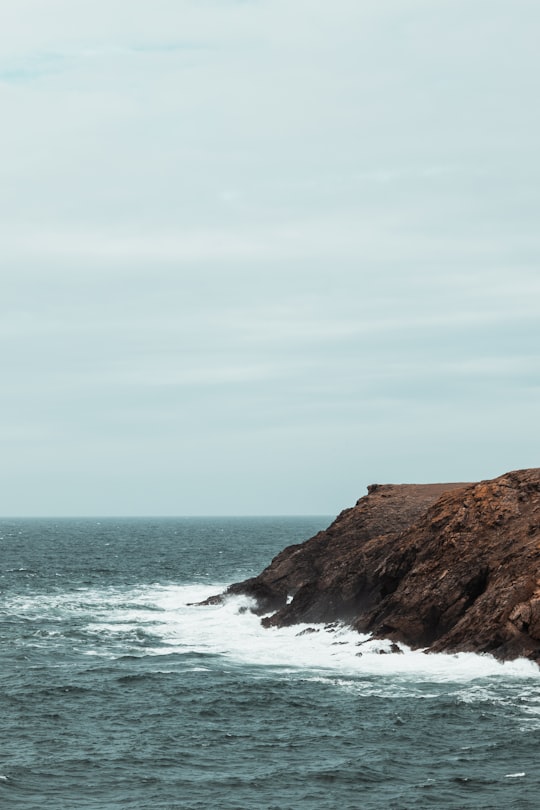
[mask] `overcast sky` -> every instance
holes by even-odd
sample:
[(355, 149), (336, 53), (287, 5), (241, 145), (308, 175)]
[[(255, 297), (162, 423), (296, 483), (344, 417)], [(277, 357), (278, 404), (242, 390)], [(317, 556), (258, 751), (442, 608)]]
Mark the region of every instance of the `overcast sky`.
[(334, 514), (357, 500), (370, 482), (421, 482), (489, 478), (511, 469), (540, 465), (540, 57), (538, 0), (109, 0), (2, 0), (0, 12), (0, 346), (2, 379), (0, 512), (6, 515), (59, 515)]

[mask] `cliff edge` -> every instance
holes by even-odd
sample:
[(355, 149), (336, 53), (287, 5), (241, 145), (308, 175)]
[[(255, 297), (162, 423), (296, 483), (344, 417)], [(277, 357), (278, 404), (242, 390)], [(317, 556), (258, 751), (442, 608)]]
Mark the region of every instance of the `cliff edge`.
[(303, 622), (346, 621), (360, 631), (434, 651), (462, 651), (487, 652), (503, 660), (525, 656), (540, 663), (540, 469), (526, 469), (474, 484), (400, 485), (372, 485), (355, 506), (342, 512), (329, 528), (301, 544), (288, 547), (278, 555), (260, 575), (229, 587), (227, 593), (253, 596), (266, 626), (280, 626)]

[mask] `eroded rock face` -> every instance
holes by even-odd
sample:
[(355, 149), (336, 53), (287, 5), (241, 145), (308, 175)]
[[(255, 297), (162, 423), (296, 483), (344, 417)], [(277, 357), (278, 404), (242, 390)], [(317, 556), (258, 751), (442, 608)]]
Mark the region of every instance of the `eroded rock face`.
[(488, 652), (502, 659), (526, 656), (540, 663), (540, 468), (512, 472), (495, 479), (475, 484), (404, 485), (375, 485), (368, 488), (368, 495), (340, 514), (331, 526), (305, 543), (284, 549), (259, 576), (231, 586), (227, 592), (249, 594), (256, 599), (264, 624), (281, 626), (301, 622), (349, 621), (357, 630), (435, 651), (465, 651)]

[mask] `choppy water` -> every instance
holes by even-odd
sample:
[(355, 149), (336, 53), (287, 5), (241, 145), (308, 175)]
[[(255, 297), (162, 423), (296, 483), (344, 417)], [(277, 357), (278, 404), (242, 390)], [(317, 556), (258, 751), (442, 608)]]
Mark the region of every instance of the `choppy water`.
[(306, 538), (330, 521), (323, 518), (254, 519), (78, 520), (3, 521), (0, 525), (0, 806), (21, 810), (95, 808), (100, 810), (247, 809), (376, 808), (535, 809), (539, 807), (540, 672), (524, 661), (504, 665), (478, 655), (428, 656), (418, 651), (384, 655), (384, 645), (368, 641), (342, 627), (263, 629), (242, 598), (206, 608), (191, 605), (229, 583), (257, 572), (284, 546)]

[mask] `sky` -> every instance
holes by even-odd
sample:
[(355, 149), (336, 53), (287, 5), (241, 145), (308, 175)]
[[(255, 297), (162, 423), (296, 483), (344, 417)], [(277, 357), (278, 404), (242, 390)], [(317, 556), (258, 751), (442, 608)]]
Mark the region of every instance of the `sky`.
[(540, 58), (538, 48), (540, 5), (532, 0), (146, 0), (2, 0), (0, 11), (0, 306), (0, 515), (210, 515), (335, 514), (361, 497), (369, 483), (479, 480), (540, 463), (540, 160)]

